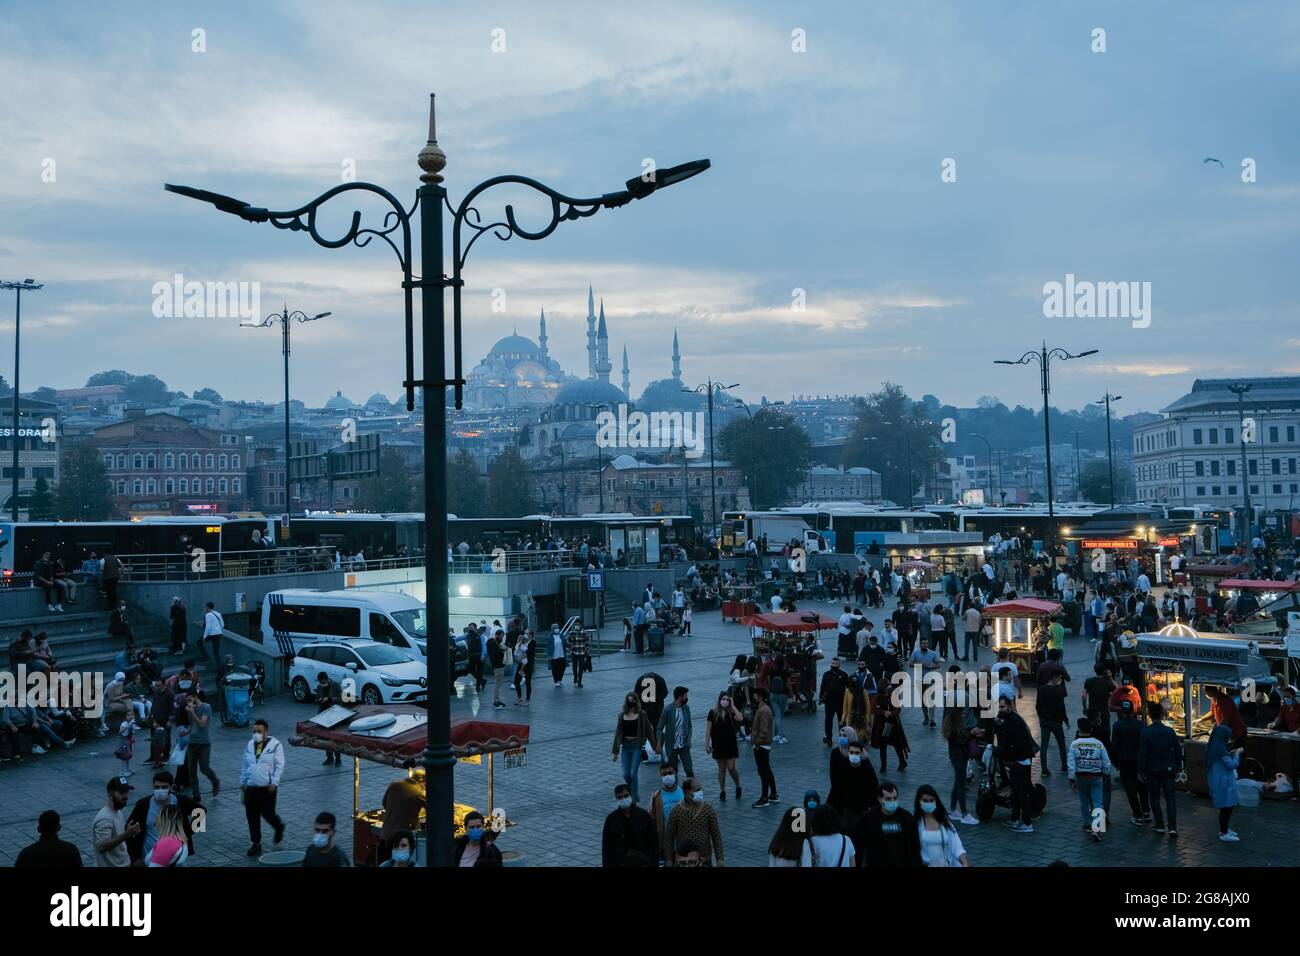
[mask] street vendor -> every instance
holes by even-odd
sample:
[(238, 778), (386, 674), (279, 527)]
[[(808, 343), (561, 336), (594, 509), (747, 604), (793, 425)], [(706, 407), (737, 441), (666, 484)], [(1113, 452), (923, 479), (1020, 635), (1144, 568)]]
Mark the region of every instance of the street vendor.
[(1245, 748), (1248, 728), (1232, 698), (1222, 687), (1207, 686), (1204, 691), (1211, 700), (1211, 711), (1215, 724), (1227, 724), (1232, 732), (1230, 749)]
[(382, 801), (384, 815), (380, 838), (380, 862), (385, 861), (391, 855), (392, 841), (399, 833), (418, 831), (420, 817), (426, 798), (425, 771), (423, 767), (414, 767), (411, 775), (394, 781), (388, 786)]
[(1282, 702), (1276, 719), (1268, 725), (1269, 730), (1294, 733), (1300, 732), (1300, 705), (1297, 701), (1297, 694), (1295, 686), (1287, 686), (1282, 689)]

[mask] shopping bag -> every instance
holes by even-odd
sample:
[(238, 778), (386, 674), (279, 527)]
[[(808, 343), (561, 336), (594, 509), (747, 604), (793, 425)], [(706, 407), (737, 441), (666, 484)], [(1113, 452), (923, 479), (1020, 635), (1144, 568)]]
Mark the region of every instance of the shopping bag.
[(657, 755), (651, 743), (648, 740), (643, 743), (644, 757), (646, 761), (649, 761), (657, 759)]
[(186, 758), (185, 743), (185, 737), (182, 735), (174, 745), (168, 760), (168, 764), (178, 766), (184, 763)]

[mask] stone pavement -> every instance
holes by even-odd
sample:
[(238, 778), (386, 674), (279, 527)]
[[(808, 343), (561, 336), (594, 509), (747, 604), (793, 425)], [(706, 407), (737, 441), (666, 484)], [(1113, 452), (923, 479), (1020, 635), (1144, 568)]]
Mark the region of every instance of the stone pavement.
[[(718, 691), (724, 688), (735, 655), (751, 649), (747, 629), (709, 612), (696, 615), (694, 638), (672, 640), (664, 658), (610, 652), (597, 659), (581, 690), (567, 676), (562, 688), (553, 687), (545, 661), (538, 665), (532, 706), (492, 710), (490, 690), (481, 701), (468, 690), (453, 703), (453, 713), (531, 724), (526, 767), (508, 769), (498, 760), (495, 775), (495, 801), (516, 824), (500, 840), (501, 849), (520, 851), (529, 866), (599, 866), (601, 823), (614, 804), (613, 787), (620, 779), (619, 765), (611, 760), (610, 749), (621, 698), (643, 672), (654, 669), (672, 686), (682, 684), (692, 688), (695, 770), (720, 816), (728, 866), (766, 866), (766, 848), (784, 809), (750, 809), (760, 789), (748, 745), (740, 745), (744, 799), (717, 804), (715, 765), (704, 753), (705, 716)], [(1115, 784), (1112, 830), (1099, 845), (1081, 831), (1078, 804), (1063, 773), (1046, 780), (1050, 801), (1033, 834), (1016, 834), (999, 825), (1008, 815), (1000, 809), (990, 824), (960, 829), (973, 866), (1041, 866), (1059, 858), (1074, 866), (1154, 866), (1293, 865), (1297, 803), (1266, 803), (1258, 810), (1238, 809), (1233, 820), (1243, 842), (1225, 845), (1217, 841), (1217, 815), (1206, 798), (1178, 795), (1179, 838), (1176, 842), (1130, 825), (1122, 788)], [(105, 782), (117, 769), (111, 737), (80, 742), (75, 749), (0, 765), (0, 865), (11, 865), (20, 849), (35, 838), (36, 818), (51, 807), (63, 814), (63, 837), (79, 845), (90, 864), (89, 823), (103, 801)], [(323, 767), (321, 752), (290, 747), (278, 808), (288, 825), (285, 847), (305, 848), (316, 812), (328, 808), (340, 818), (341, 843), (350, 851), (351, 767)], [(248, 837), (236, 782), (247, 729), (217, 727), (214, 733), (213, 766), (226, 789), (209, 804), (208, 832), (198, 835), (192, 866), (247, 866)], [(801, 714), (786, 717), (788, 744), (774, 747), (772, 763), (783, 801), (798, 801), (807, 788), (828, 791), (828, 749), (821, 744), (822, 718)], [(938, 729), (923, 728), (917, 711), (904, 716), (913, 756), (905, 773), (890, 770), (910, 808), (916, 785), (931, 782), (946, 801), (951, 788), (951, 768)], [(1072, 720), (1080, 714), (1079, 691), (1089, 673), (1093, 646), (1081, 637), (1067, 639), (1066, 661), (1073, 678), (1069, 709)], [(257, 711), (270, 721), (272, 734), (286, 742), (296, 722), (315, 712), (283, 695)], [(457, 765), (457, 800), (486, 809), (486, 766)], [(364, 763), (361, 778), (361, 807), (378, 806), (385, 787), (400, 772)], [(657, 784), (657, 769), (643, 765), (640, 775), (641, 802), (646, 806)], [(149, 793), (150, 771), (137, 759), (133, 798)], [(1020, 708), (1037, 736), (1031, 684)], [(829, 658), (835, 647), (834, 630), (821, 640)], [(814, 609), (836, 616), (840, 606), (827, 604)], [(884, 610), (869, 612), (879, 632)]]

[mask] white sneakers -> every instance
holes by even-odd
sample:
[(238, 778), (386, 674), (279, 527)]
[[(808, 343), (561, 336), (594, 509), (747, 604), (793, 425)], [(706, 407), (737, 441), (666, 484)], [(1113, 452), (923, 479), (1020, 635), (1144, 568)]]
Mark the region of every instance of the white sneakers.
[(977, 825), (981, 822), (977, 818), (968, 813), (959, 818), (959, 822), (966, 825)]
[(1234, 831), (1230, 830), (1229, 831), (1220, 835), (1218, 839), (1222, 842), (1240, 842), (1240, 837)]

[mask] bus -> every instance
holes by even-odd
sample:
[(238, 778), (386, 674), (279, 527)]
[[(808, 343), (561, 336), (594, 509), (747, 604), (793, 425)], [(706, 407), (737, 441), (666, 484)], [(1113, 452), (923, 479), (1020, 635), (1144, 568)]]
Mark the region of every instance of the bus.
[(1045, 542), (1049, 528), (1058, 540), (1069, 532), (1070, 528), (1080, 525), (1105, 509), (1099, 505), (1075, 503), (1058, 503), (1053, 506), (1053, 514), (1049, 516), (1046, 505), (976, 507), (952, 505), (936, 505), (930, 509), (941, 517), (942, 526), (951, 531), (978, 533), (986, 541), (998, 533), (1003, 539), (1029, 534), (1034, 542)]
[(734, 554), (743, 551), (748, 540), (759, 540), (766, 536), (768, 553), (780, 553), (786, 545), (795, 540), (811, 554), (821, 551), (845, 554), (860, 553), (874, 544), (882, 546), (892, 544), (897, 536), (945, 529), (944, 519), (933, 511), (878, 507), (854, 503), (831, 502), (777, 508), (769, 511), (724, 511), (722, 534), (723, 552)]
[(276, 521), (266, 518), (156, 516), (127, 521), (83, 522), (0, 522), (0, 576), (6, 585), (27, 583), (36, 562), (45, 551), (64, 562), (69, 571), (76, 571), (93, 552), (101, 558), (106, 551), (119, 555), (187, 555), (199, 547), (210, 557), (249, 549), (253, 530), (275, 537)]

